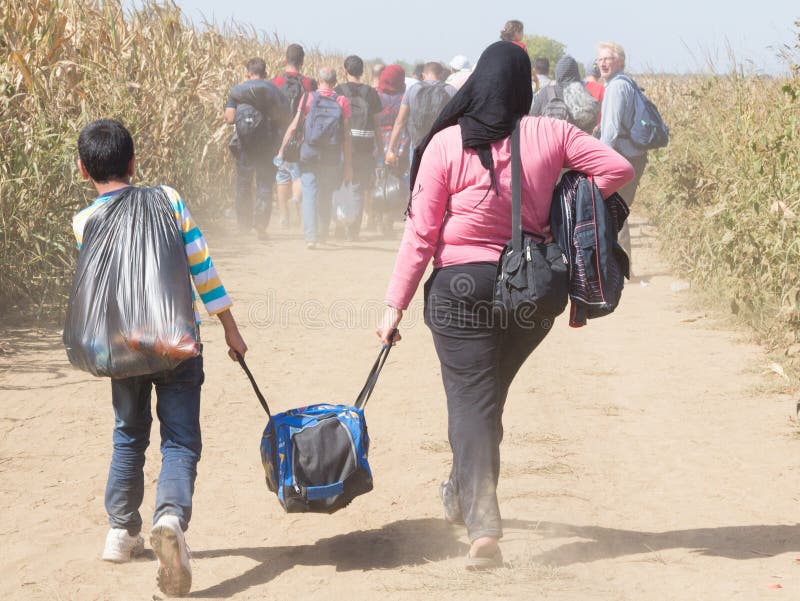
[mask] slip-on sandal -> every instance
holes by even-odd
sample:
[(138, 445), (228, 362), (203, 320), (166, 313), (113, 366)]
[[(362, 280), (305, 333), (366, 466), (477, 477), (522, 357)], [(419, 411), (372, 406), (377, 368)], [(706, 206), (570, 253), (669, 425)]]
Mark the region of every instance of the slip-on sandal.
[(469, 553), (465, 560), (465, 566), (468, 571), (481, 571), (490, 570), (503, 567), (503, 557), (499, 546), (492, 551), (485, 554), (479, 550), (478, 554), (474, 556)]

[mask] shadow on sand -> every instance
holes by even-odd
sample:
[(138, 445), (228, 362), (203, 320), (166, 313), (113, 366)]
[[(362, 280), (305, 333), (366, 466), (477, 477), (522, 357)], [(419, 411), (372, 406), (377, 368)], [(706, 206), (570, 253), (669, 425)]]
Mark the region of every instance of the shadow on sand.
[(192, 592), (191, 597), (200, 598), (229, 597), (253, 587), (265, 584), (297, 565), (315, 566), (326, 565), (335, 566), (337, 571), (389, 569), (422, 564), (467, 554), (467, 546), (458, 540), (459, 531), (446, 524), (442, 519), (421, 519), (396, 521), (378, 529), (357, 531), (320, 540), (310, 545), (223, 549), (194, 552), (193, 558), (213, 558), (235, 556), (243, 556), (258, 562), (256, 566), (237, 576), (205, 589)]
[[(578, 526), (569, 524), (541, 522), (536, 529), (536, 534), (545, 538), (580, 538), (585, 540), (565, 544), (532, 557), (532, 561), (555, 567), (655, 552), (671, 549), (687, 549), (697, 554), (736, 560), (744, 560), (765, 557), (771, 557), (785, 553), (800, 551), (800, 525), (761, 525), (716, 527), (658, 532), (652, 532), (616, 529), (593, 526)], [(507, 523), (513, 527), (513, 520)]]
[[(378, 529), (357, 531), (321, 540), (310, 545), (222, 549), (195, 552), (193, 556), (200, 559), (243, 555), (259, 564), (240, 575), (203, 590), (194, 591), (191, 596), (197, 598), (227, 597), (268, 583), (296, 565), (317, 566), (335, 566), (336, 571), (393, 569), (464, 556), (468, 546), (459, 541), (460, 529), (453, 528), (440, 519), (428, 518), (393, 522)], [(531, 534), (540, 540), (570, 538), (585, 539), (568, 543), (530, 557), (525, 561), (552, 567), (564, 567), (576, 564), (650, 553), (671, 549), (687, 549), (698, 554), (736, 560), (755, 559), (800, 551), (800, 525), (764, 525), (716, 527), (660, 532), (650, 532), (513, 519), (506, 519), (504, 529)]]

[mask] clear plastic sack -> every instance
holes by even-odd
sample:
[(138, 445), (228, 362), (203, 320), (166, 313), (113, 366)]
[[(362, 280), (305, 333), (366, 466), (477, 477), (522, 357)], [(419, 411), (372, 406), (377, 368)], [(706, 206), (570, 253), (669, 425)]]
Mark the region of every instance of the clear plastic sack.
[(200, 353), (188, 262), (183, 241), (169, 199), (160, 187), (146, 188), (131, 187), (105, 203), (87, 221), (69, 300), (63, 336), (63, 341), (71, 364), (96, 376), (123, 378), (153, 373), (174, 368), (183, 361)]
[(361, 199), (358, 186), (346, 183), (333, 193), (333, 204), (336, 220), (343, 225), (352, 225), (358, 218), (361, 213)]

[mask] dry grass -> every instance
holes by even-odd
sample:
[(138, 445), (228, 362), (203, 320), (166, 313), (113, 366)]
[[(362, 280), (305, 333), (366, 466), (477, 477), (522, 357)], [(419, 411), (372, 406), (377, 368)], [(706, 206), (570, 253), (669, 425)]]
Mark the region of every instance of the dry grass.
[(753, 327), (762, 341), (774, 348), (785, 348), (800, 341), (800, 176), (800, 78), (754, 78), (739, 71), (724, 75), (640, 78), (649, 96), (656, 102), (671, 129), (670, 147), (650, 154), (650, 163), (640, 196), (659, 228), (664, 253), (679, 270), (720, 307), (733, 312)]
[[(200, 29), (190, 26), (174, 3), (145, 0), (137, 10), (124, 11), (120, 0), (33, 0), (0, 3), (0, 188), (0, 312), (45, 314), (61, 312), (75, 256), (70, 226), (71, 215), (92, 197), (89, 187), (77, 179), (74, 165), (76, 137), (81, 128), (93, 118), (112, 117), (123, 121), (133, 133), (137, 149), (138, 183), (169, 183), (181, 191), (195, 210), (216, 209), (227, 203), (231, 168), (226, 146), (229, 130), (221, 118), (228, 89), (242, 77), (243, 63), (252, 56), (264, 57), (271, 75), (283, 67), (284, 42), (236, 24), (206, 24)], [(312, 51), (307, 58), (307, 70), (314, 71), (324, 58)]]

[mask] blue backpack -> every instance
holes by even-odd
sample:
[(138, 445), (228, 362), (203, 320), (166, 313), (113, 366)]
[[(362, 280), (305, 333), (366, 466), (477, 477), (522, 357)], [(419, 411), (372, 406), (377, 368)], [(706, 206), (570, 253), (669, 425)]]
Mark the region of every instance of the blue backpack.
[(305, 163), (321, 160), (331, 160), (336, 161), (340, 158), (344, 136), (343, 112), (336, 99), (339, 95), (326, 96), (314, 91), (311, 95), (311, 100), (304, 124), (304, 137), (300, 153), (300, 161)]
[(370, 396), (392, 346), (383, 347), (354, 405), (320, 404), (303, 407), (272, 415), (266, 402), (242, 357), (236, 355), (269, 419), (261, 439), (260, 452), (268, 489), (276, 494), (286, 513), (332, 513), (346, 506), (356, 497), (373, 489), (372, 473), (368, 462), (369, 440), (364, 413), (364, 407)]
[(624, 74), (619, 76), (631, 84), (635, 92), (634, 101), (634, 115), (633, 124), (629, 132), (628, 136), (632, 143), (643, 150), (655, 149), (667, 146), (669, 139), (669, 129), (664, 122), (656, 106), (646, 97), (641, 89), (633, 79)]

